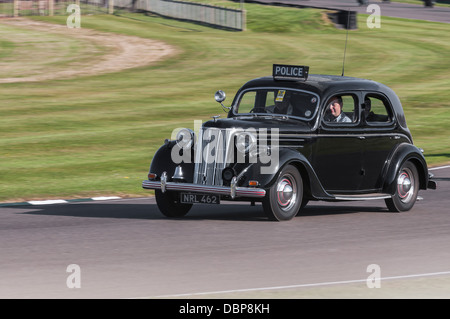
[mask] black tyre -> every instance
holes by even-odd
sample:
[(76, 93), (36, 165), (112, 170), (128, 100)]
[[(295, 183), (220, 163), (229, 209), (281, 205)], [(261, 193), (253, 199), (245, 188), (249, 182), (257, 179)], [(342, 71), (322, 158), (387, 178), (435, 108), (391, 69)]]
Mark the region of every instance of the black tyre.
[(416, 201), (418, 193), (419, 187), (419, 177), (417, 169), (415, 165), (411, 162), (407, 160), (402, 166), (398, 173), (395, 181), (396, 191), (394, 195), (390, 198), (384, 200), (389, 210), (393, 212), (398, 212), (409, 211), (414, 205)]
[(155, 190), (155, 194), (157, 205), (161, 213), (165, 216), (171, 218), (179, 218), (185, 216), (193, 206), (192, 204), (183, 204), (179, 203), (179, 194), (172, 192), (166, 192), (164, 193), (160, 190)]
[(270, 220), (281, 221), (292, 219), (299, 211), (302, 203), (303, 193), (303, 182), (299, 172), (293, 165), (288, 165), (281, 170), (276, 181), (269, 190), (263, 200), (263, 207), (266, 214)]

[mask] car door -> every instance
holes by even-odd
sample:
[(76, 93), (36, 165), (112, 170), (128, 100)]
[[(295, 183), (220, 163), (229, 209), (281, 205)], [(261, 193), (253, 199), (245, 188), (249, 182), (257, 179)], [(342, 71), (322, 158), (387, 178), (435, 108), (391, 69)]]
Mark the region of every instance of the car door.
[(362, 109), (361, 122), (364, 129), (364, 143), (363, 166), (364, 177), (361, 189), (367, 191), (379, 191), (382, 186), (382, 181), (383, 171), (387, 164), (388, 158), (398, 144), (405, 141), (406, 137), (399, 134), (395, 131), (395, 127), (396, 119), (392, 110), (392, 106), (388, 98), (380, 93), (376, 92), (364, 92), (361, 107)]
[(333, 122), (330, 118), (328, 107), (330, 97), (322, 109), (323, 110), (319, 128), (317, 141), (313, 153), (313, 166), (323, 186), (329, 193), (336, 194), (345, 193), (349, 194), (358, 192), (363, 181), (363, 171), (362, 160), (364, 149), (364, 131), (360, 125), (360, 98), (359, 93), (342, 93), (340, 96), (343, 102), (343, 110), (347, 116), (351, 118), (351, 122)]

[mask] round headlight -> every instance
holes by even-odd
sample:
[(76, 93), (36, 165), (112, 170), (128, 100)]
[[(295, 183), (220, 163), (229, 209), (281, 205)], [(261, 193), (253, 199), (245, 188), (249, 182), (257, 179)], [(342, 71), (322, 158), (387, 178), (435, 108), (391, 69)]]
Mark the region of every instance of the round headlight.
[(184, 149), (192, 147), (194, 142), (194, 133), (191, 129), (183, 128), (178, 131), (178, 132), (176, 136), (176, 142), (179, 147)]
[(227, 167), (223, 169), (222, 174), (222, 179), (227, 182), (231, 181), (231, 180), (236, 174), (233, 168), (229, 167)]
[(254, 151), (257, 147), (257, 139), (255, 135), (249, 132), (244, 132), (239, 134), (238, 134), (236, 138), (236, 147), (240, 153), (248, 153)]

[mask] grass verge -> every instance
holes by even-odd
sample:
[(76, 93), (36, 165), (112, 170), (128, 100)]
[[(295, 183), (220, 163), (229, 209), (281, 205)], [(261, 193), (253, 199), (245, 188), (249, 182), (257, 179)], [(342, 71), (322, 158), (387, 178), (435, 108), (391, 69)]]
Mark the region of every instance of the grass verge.
[[(116, 16), (104, 15), (82, 16), (81, 27), (163, 41), (178, 48), (178, 55), (157, 64), (103, 75), (27, 83), (0, 83), (0, 93), (2, 97), (0, 125), (0, 202), (62, 197), (71, 198), (106, 195), (143, 196), (150, 193), (141, 189), (141, 181), (145, 178), (153, 154), (175, 127), (193, 127), (193, 120), (209, 120), (210, 116), (224, 113), (212, 97), (216, 89), (224, 89), (230, 98), (244, 82), (252, 78), (270, 74), (273, 63), (309, 64), (313, 73), (340, 74), (346, 31), (335, 29), (318, 10), (283, 8), (246, 4), (249, 23), (246, 32), (231, 32), (142, 14), (122, 13)], [(450, 141), (448, 131), (450, 124), (449, 99), (450, 71), (450, 26), (446, 24), (383, 18), (381, 30), (365, 28), (365, 15), (359, 15), (359, 30), (350, 32), (347, 52), (346, 75), (373, 79), (391, 86), (401, 98), (416, 145), (425, 149), (428, 162), (433, 165), (450, 162)], [(25, 67), (48, 63), (53, 59), (58, 61), (58, 68), (68, 64), (73, 65), (85, 59), (92, 44), (79, 42), (61, 35), (44, 34), (19, 41), (10, 40), (30, 30), (9, 29), (0, 23), (0, 43), (5, 44), (0, 50), (0, 63), (23, 61), (22, 70), (10, 70), (17, 76), (25, 76), (34, 69)], [(66, 17), (33, 17), (37, 20), (65, 24)]]

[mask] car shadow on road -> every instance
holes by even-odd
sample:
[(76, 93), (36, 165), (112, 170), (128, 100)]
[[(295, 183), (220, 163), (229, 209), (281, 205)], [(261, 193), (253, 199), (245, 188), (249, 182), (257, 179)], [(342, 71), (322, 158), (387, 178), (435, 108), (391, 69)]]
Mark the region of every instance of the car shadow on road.
[[(87, 202), (33, 206), (16, 206), (17, 213), (32, 215), (63, 216), (91, 218), (130, 219), (155, 220), (166, 220), (170, 219), (160, 213), (156, 204), (143, 201), (139, 203), (116, 201), (118, 202), (98, 203)], [(185, 221), (192, 220), (216, 220), (239, 221), (268, 221), (265, 215), (261, 204), (256, 204), (254, 207), (249, 204), (231, 203), (230, 204), (214, 205), (195, 205), (185, 217), (173, 219)], [(329, 203), (325, 203), (324, 205), (318, 204), (307, 205), (294, 219), (301, 218), (307, 216), (311, 217), (316, 216), (364, 213), (387, 213), (386, 207), (347, 205), (333, 205)]]
[(195, 205), (186, 216), (179, 218), (168, 218), (161, 214), (155, 203), (146, 204), (120, 203), (70, 203), (66, 204), (60, 204), (33, 206), (14, 206), (18, 214), (74, 217), (91, 218), (123, 219), (152, 220), (178, 220), (182, 221), (193, 220), (203, 220), (207, 219), (214, 220), (258, 221), (263, 221), (267, 220), (261, 206), (252, 207), (248, 205), (222, 205), (218, 206), (214, 205)]
[(348, 203), (336, 205), (325, 204), (321, 204), (309, 205), (299, 212), (297, 217), (302, 216), (313, 216), (330, 215), (345, 214), (368, 213), (389, 213), (387, 207), (382, 205), (378, 206), (362, 206), (362, 204), (358, 205)]

